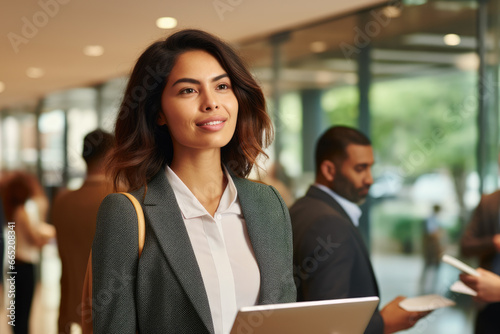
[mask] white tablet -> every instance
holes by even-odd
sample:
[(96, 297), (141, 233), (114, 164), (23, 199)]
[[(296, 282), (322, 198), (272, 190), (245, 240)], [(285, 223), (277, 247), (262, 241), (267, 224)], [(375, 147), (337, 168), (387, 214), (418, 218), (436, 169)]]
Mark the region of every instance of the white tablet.
[(329, 334), (333, 333), (344, 334), (363, 334), (379, 302), (379, 297), (366, 297), (362, 298), (356, 298), (277, 304), (255, 306), (242, 308), (237, 315), (230, 334), (277, 334), (281, 333), (294, 334), (312, 333), (317, 334)]

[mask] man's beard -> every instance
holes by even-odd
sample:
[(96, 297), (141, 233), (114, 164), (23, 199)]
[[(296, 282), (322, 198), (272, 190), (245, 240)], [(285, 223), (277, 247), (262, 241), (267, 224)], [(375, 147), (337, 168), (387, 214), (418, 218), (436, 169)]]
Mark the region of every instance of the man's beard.
[(370, 186), (364, 186), (359, 188), (355, 188), (353, 184), (340, 172), (336, 174), (332, 186), (332, 190), (339, 195), (356, 204), (361, 205), (365, 200), (368, 194), (368, 189), (369, 191)]

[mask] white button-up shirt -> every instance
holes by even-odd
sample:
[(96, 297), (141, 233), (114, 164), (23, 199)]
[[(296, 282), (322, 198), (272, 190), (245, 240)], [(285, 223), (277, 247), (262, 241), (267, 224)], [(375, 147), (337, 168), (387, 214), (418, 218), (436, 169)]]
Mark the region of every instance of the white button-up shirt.
[(247, 231), (246, 224), (237, 195), (237, 190), (229, 173), (225, 170), (228, 183), (224, 191), (217, 209), (213, 218), (177, 175), (167, 166), (166, 175), (171, 185), (183, 216), (185, 225), (200, 269), (208, 299), (214, 327), (216, 334), (225, 334), (230, 332), (237, 312), (241, 307), (255, 305), (258, 301), (260, 286), (260, 272)]

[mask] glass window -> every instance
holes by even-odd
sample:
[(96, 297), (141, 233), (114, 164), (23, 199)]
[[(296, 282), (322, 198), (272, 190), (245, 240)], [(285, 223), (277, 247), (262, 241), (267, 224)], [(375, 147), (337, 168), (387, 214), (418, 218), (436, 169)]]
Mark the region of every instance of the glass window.
[(122, 77), (110, 81), (101, 86), (101, 90), (102, 102), (101, 106), (102, 114), (99, 125), (103, 130), (112, 133), (114, 132), (114, 127), (116, 119), (120, 104), (121, 103), (128, 79), (128, 77)]
[(95, 111), (91, 109), (84, 110), (76, 108), (71, 108), (67, 114), (68, 133), (67, 144), (68, 174), (68, 188), (73, 189), (78, 188), (83, 182), (86, 171), (86, 166), (82, 156), (84, 136), (97, 128), (97, 115)]
[(65, 169), (65, 154), (64, 149), (65, 137), (64, 135), (66, 119), (65, 112), (62, 110), (55, 110), (44, 112), (40, 116), (38, 125), (41, 139), (41, 161), (43, 174), (42, 177), (42, 183), (48, 187), (55, 187), (63, 185), (63, 173)]
[(17, 169), (21, 169), (26, 170), (32, 173), (36, 172), (37, 159), (38, 159), (36, 144), (36, 117), (33, 113), (29, 113), (25, 110), (20, 110), (8, 115), (3, 118), (1, 130), (1, 146), (3, 151), (2, 158), (2, 169), (12, 170)]

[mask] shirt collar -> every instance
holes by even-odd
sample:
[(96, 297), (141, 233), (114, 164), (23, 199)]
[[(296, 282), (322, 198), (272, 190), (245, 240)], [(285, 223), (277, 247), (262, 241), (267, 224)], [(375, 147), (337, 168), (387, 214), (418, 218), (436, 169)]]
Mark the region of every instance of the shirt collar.
[[(181, 212), (186, 219), (204, 216), (205, 215), (210, 215), (207, 211), (190, 190), (176, 174), (167, 165), (166, 170), (166, 176), (173, 190)], [(234, 213), (238, 214), (242, 211), (239, 206), (235, 205), (237, 197), (237, 190), (230, 174), (224, 166), (224, 173), (228, 181), (227, 185), (220, 200), (216, 213)]]
[(355, 226), (358, 227), (359, 225), (359, 219), (362, 215), (362, 211), (357, 204), (350, 201), (339, 195), (331, 189), (321, 184), (316, 183), (313, 185), (322, 190), (335, 199), (344, 210), (347, 214)]

